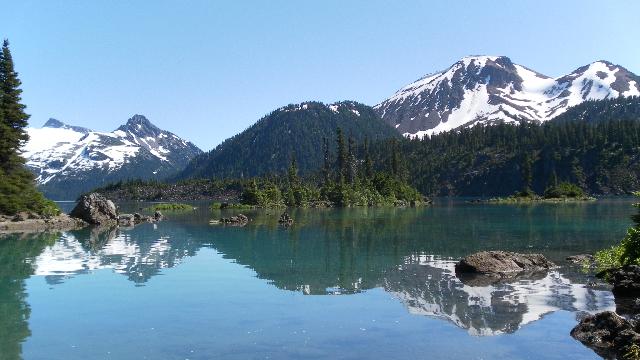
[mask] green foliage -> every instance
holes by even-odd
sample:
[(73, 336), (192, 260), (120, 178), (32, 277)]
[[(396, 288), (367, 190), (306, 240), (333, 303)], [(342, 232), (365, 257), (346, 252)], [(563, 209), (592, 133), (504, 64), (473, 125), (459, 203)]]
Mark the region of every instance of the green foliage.
[(627, 360), (640, 360), (640, 345), (636, 344), (631, 344), (628, 348), (624, 355), (624, 359)]
[[(607, 249), (599, 251), (595, 255), (596, 263), (599, 269), (604, 270), (627, 265), (640, 265), (640, 224), (637, 223), (638, 215), (632, 217), (635, 223), (635, 226), (628, 229), (626, 235), (619, 244)], [(638, 207), (638, 203), (633, 205)], [(636, 197), (638, 194), (636, 191)]]
[(394, 169), (394, 158), (408, 164), (408, 181), (422, 193), (428, 195), (507, 196), (528, 188), (535, 193), (541, 194), (549, 187), (561, 182), (574, 183), (588, 193), (599, 194), (618, 194), (640, 189), (640, 109), (640, 99), (635, 97), (599, 101), (589, 101), (570, 110), (575, 115), (572, 121), (562, 114), (563, 120), (554, 120), (539, 124), (531, 123), (483, 125), (459, 129), (419, 139), (398, 139), (396, 156), (389, 140), (372, 142), (368, 150), (378, 171), (390, 166)]
[(246, 204), (236, 203), (225, 203), (215, 202), (209, 207), (213, 210), (230, 209), (253, 209), (257, 207), (255, 206)]
[(148, 207), (147, 210), (154, 211), (181, 211), (192, 210), (196, 209), (192, 206), (187, 204), (177, 203), (162, 203), (160, 204), (155, 204), (151, 206)]
[(5, 39), (0, 56), (0, 214), (12, 215), (18, 212), (27, 211), (47, 216), (56, 215), (60, 212), (56, 204), (46, 198), (36, 189), (32, 174), (24, 167), (25, 161), (20, 155), (20, 146), (29, 139), (24, 129), (27, 125), (28, 115), (24, 112), (25, 106), (21, 102), (21, 83), (15, 70), (8, 42)]
[(274, 183), (267, 179), (254, 179), (244, 189), (241, 196), (241, 203), (247, 205), (266, 208), (273, 207), (280, 207), (284, 206), (284, 201), (281, 190)]
[(586, 196), (583, 190), (577, 185), (567, 182), (563, 182), (545, 189), (544, 198), (581, 198)]
[[(327, 155), (322, 171), (322, 179), (318, 184), (313, 177), (303, 180), (298, 174), (297, 162), (295, 158), (291, 159), (285, 182), (279, 182), (279, 178), (257, 178), (250, 181), (244, 186), (241, 198), (241, 203), (251, 206), (260, 207), (276, 207), (283, 206), (300, 207), (333, 205), (342, 207), (353, 206), (402, 205), (411, 205), (421, 203), (423, 199), (422, 195), (405, 181), (399, 173), (395, 174), (391, 165), (388, 170), (375, 172), (367, 167), (373, 167), (373, 162), (360, 161), (357, 156), (358, 152), (354, 138), (349, 138), (346, 142), (342, 134), (342, 130), (338, 127), (336, 146), (337, 160), (331, 165)], [(324, 140), (325, 150), (326, 154), (328, 144)], [(360, 154), (366, 158), (366, 150)]]
[(367, 135), (372, 140), (400, 137), (396, 130), (384, 122), (371, 107), (353, 102), (340, 103), (331, 108), (327, 105), (317, 102), (308, 102), (298, 105), (290, 105), (272, 112), (241, 133), (225, 141), (214, 149), (193, 159), (179, 178), (250, 178), (285, 173), (289, 165), (291, 154), (296, 154), (297, 165), (301, 175), (306, 176), (321, 169), (326, 158), (330, 161), (338, 157), (336, 152), (324, 153), (325, 141), (333, 146), (337, 140), (336, 128), (341, 127), (346, 154), (346, 138), (353, 137), (356, 142), (362, 142)]

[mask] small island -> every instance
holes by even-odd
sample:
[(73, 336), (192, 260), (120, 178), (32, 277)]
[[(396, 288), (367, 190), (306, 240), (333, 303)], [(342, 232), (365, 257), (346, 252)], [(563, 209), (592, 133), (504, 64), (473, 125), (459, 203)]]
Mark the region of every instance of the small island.
[(541, 203), (559, 203), (596, 201), (596, 198), (586, 194), (582, 188), (574, 184), (566, 182), (563, 182), (547, 188), (542, 196), (535, 193), (532, 190), (528, 189), (516, 193), (507, 197), (496, 197), (483, 200), (476, 200), (470, 202), (474, 203), (514, 204)]

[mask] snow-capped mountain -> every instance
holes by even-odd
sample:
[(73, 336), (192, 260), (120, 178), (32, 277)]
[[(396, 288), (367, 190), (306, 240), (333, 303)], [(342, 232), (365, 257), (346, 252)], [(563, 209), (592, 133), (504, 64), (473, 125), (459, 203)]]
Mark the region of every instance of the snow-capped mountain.
[(120, 180), (137, 178), (150, 179), (161, 179), (174, 174), (183, 169), (192, 158), (201, 153), (200, 149), (170, 132), (159, 129), (142, 115), (136, 115), (113, 132), (100, 132), (80, 127), (68, 125), (54, 119), (47, 121), (42, 128), (27, 128), (29, 140), (23, 148), (23, 155), (27, 160), (26, 166), (32, 170), (41, 189), (47, 195), (55, 199), (74, 199), (79, 194), (101, 185)]
[(381, 117), (405, 136), (423, 136), (481, 123), (532, 121), (539, 122), (546, 121), (587, 100), (598, 100), (623, 96), (640, 96), (640, 78), (623, 67), (602, 60), (579, 68), (569, 74), (556, 78), (549, 77), (512, 62), (507, 56), (470, 56), (462, 59), (443, 71), (426, 76), (402, 88), (391, 97), (374, 107)]

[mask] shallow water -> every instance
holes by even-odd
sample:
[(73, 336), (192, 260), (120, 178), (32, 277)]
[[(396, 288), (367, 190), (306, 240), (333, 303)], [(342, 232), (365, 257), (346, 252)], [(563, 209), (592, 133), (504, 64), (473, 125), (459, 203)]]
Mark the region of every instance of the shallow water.
[[(413, 209), (315, 209), (291, 211), (296, 224), (287, 230), (276, 223), (280, 211), (245, 211), (253, 220), (247, 227), (211, 226), (207, 220), (235, 212), (209, 212), (205, 206), (185, 214), (169, 214), (167, 222), (140, 225), (134, 229), (77, 231), (64, 233), (8, 237), (0, 240), (0, 359), (312, 359), (327, 358), (350, 359), (372, 358), (389, 359), (425, 358), (440, 359), (587, 359), (598, 357), (568, 335), (582, 313), (615, 308), (610, 292), (585, 287), (591, 276), (562, 261), (568, 255), (593, 251), (616, 243), (630, 224), (631, 199), (619, 198), (584, 204), (544, 204), (529, 206), (468, 204), (460, 200), (438, 200), (433, 207)], [(548, 274), (507, 284), (472, 286), (458, 281), (453, 270), (454, 261), (473, 251), (495, 249), (542, 253), (563, 266)], [(122, 209), (131, 211), (141, 204), (124, 204)]]

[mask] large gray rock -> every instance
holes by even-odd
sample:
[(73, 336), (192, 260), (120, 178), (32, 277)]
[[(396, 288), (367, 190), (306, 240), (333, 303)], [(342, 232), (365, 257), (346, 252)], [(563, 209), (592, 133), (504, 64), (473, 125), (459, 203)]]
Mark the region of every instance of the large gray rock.
[(90, 193), (92, 194), (82, 196), (75, 208), (71, 211), (70, 216), (83, 220), (94, 225), (110, 225), (118, 223), (118, 213), (117, 208), (114, 203), (98, 193)]
[(616, 297), (620, 296), (625, 297), (640, 297), (640, 266), (636, 265), (629, 265), (618, 269), (612, 270), (609, 275), (608, 278), (613, 287), (612, 291)]
[(494, 275), (513, 275), (524, 272), (532, 272), (545, 271), (555, 266), (552, 262), (548, 260), (541, 254), (521, 254), (512, 252), (498, 251), (483, 251), (467, 256), (455, 265), (456, 273), (464, 273)]
[(638, 327), (634, 323), (623, 318), (611, 311), (607, 311), (593, 315), (589, 315), (582, 319), (578, 325), (571, 330), (571, 336), (593, 350), (599, 355), (608, 359), (619, 358), (624, 359), (633, 344), (640, 345), (640, 336)]

